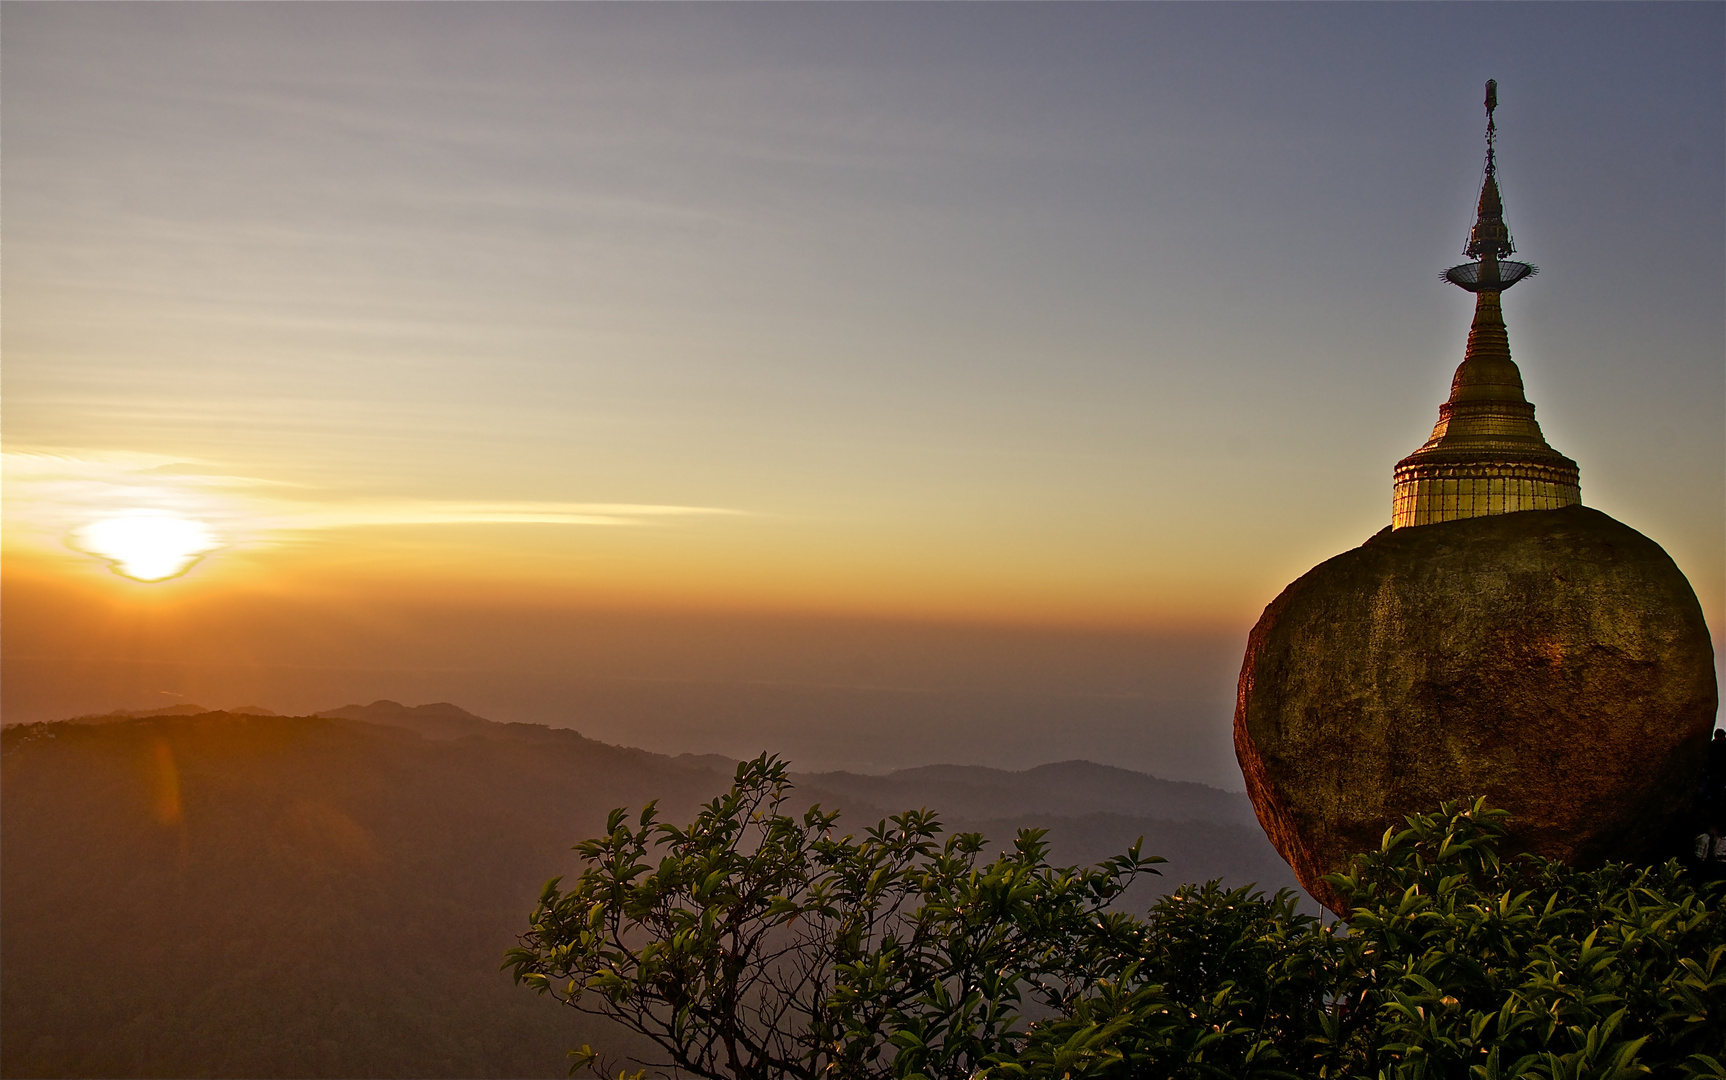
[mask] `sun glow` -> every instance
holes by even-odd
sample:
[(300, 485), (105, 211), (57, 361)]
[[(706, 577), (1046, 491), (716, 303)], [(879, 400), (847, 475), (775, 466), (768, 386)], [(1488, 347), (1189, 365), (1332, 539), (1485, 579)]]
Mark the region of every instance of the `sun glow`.
[[(258, 568), (257, 555), (272, 548), (356, 554), (385, 542), (369, 530), (413, 528), (428, 530), (407, 546), (423, 552), (444, 542), (431, 539), (433, 527), (482, 525), (514, 528), (518, 542), (523, 525), (606, 527), (606, 531), (690, 528), (688, 522), (746, 518), (746, 510), (650, 503), (440, 500), (362, 497), (237, 473), (216, 462), (190, 461), (139, 452), (43, 448), (0, 452), (0, 477), (4, 478), (5, 546), (12, 555), (74, 552), (104, 560), (115, 574), (137, 581), (157, 582), (182, 575), (215, 554), (245, 553), (230, 569)], [(497, 558), (495, 546), (478, 558), (488, 565)]]
[(78, 549), (108, 560), (116, 573), (143, 582), (155, 582), (178, 576), (190, 569), (203, 555), (219, 546), (215, 535), (205, 523), (161, 511), (139, 510), (97, 520), (73, 531), (73, 543)]

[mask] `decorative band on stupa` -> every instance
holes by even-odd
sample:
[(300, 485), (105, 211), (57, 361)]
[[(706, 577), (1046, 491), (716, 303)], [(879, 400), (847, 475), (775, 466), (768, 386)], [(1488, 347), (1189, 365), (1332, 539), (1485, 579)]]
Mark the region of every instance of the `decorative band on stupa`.
[(1486, 83), (1487, 154), (1475, 225), (1463, 253), (1476, 261), (1447, 269), (1444, 279), (1476, 295), (1476, 308), (1463, 361), (1453, 379), (1449, 400), (1440, 407), (1438, 422), (1424, 445), (1395, 465), (1392, 528), (1398, 528), (1525, 510), (1555, 509), (1580, 503), (1578, 465), (1548, 445), (1534, 416), (1536, 407), (1526, 400), (1519, 370), (1511, 358), (1500, 301), (1501, 292), (1538, 272), (1533, 265), (1503, 258), (1515, 253), (1496, 180), (1493, 113), (1497, 105), (1495, 80)]

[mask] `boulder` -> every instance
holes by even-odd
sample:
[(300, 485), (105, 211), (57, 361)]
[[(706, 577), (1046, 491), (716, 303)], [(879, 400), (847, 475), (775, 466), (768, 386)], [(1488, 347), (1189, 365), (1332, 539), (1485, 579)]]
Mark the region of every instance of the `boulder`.
[(1234, 739), (1246, 785), (1263, 827), (1310, 894), (1341, 915), (1344, 902), (1321, 878), (1344, 867), (1351, 853), (1376, 849), (1386, 828), (1447, 801), (1480, 795), (1513, 814), (1511, 839), (1520, 849), (1582, 865), (1648, 853), (1689, 805), (1715, 718), (1717, 691), (1710, 635), (1691, 585), (1659, 544), (1597, 510), (1574, 506), (1473, 518), (1383, 532), (1309, 571), (1270, 604), (1251, 633), (1238, 686)]

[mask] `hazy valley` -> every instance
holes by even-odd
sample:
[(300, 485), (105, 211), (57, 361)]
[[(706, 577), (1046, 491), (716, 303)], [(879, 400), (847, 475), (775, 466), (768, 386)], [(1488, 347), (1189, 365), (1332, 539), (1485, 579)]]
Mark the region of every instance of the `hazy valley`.
[[(664, 820), (680, 822), (729, 783), (734, 762), (712, 756), (673, 757), (592, 741), (571, 730), (490, 722), (448, 704), (415, 708), (384, 702), (293, 718), (237, 713), (101, 717), (5, 729), (1, 898), (5, 1075), (565, 1075), (564, 1051), (585, 1041), (624, 1050), (624, 1037), (511, 985), (498, 968), (547, 877), (577, 870), (570, 845), (600, 830), (607, 810), (658, 799)], [(841, 808), (855, 830), (903, 808), (933, 806), (952, 830), (975, 829), (1001, 841), (1022, 825), (1048, 828), (1057, 861), (1087, 863), (1119, 852), (1143, 834), (1147, 851), (1167, 857), (1164, 877), (1134, 887), (1134, 907), (1181, 881), (1255, 881), (1268, 889), (1294, 885), (1291, 873), (1262, 836), (1244, 795), (1081, 761), (1016, 772), (940, 764), (875, 776), (836, 772), (798, 775), (797, 801)]]

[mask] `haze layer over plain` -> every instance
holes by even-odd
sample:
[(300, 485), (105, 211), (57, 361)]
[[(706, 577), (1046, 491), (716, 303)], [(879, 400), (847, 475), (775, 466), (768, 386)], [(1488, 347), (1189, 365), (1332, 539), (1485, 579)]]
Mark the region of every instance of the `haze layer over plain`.
[[(1436, 272), (1459, 257), (1479, 176), (1481, 83), (1500, 80), (1500, 177), (1518, 245), (1543, 273), (1506, 299), (1512, 346), (1548, 440), (1582, 465), (1583, 500), (1660, 541), (1693, 580), (1719, 642), (1726, 584), (1722, 10), (1719, 6), (828, 7), (11, 5), (3, 51), (5, 182), (6, 700), (9, 722), (178, 699), (306, 711), (357, 698), (451, 699), (500, 719), (563, 719), (598, 737), (674, 750), (750, 753), (776, 738), (806, 738), (808, 767), (910, 765), (946, 757), (1019, 767), (1067, 756), (1073, 739), (1154, 773), (1175, 744), (1196, 747), (1180, 774), (1227, 783), (1227, 706), (1244, 633), (1281, 585), (1387, 522), (1390, 466), (1424, 438), (1462, 350), (1470, 307)], [(144, 586), (66, 544), (90, 519), (142, 509), (196, 516), (222, 541), (182, 578)], [(602, 683), (630, 701), (581, 716)], [(969, 695), (964, 706), (906, 709), (926, 694)]]

